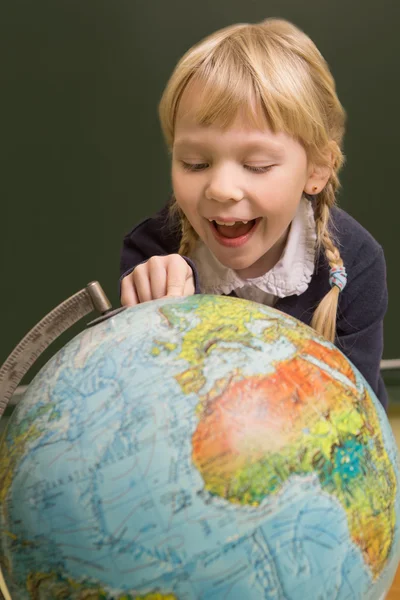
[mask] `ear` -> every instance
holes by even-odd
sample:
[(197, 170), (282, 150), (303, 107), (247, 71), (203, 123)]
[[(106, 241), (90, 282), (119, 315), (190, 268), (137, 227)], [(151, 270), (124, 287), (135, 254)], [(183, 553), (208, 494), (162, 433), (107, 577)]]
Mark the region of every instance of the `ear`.
[(304, 191), (308, 194), (313, 195), (320, 193), (325, 187), (330, 178), (332, 171), (332, 167), (328, 164), (318, 166), (316, 165), (310, 165), (309, 170), (308, 178), (304, 187)]

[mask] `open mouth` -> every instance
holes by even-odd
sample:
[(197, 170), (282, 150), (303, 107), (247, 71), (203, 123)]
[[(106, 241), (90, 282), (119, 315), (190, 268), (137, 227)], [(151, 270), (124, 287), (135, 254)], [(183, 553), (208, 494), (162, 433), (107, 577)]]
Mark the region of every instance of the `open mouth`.
[(219, 234), (224, 237), (231, 239), (237, 238), (248, 234), (252, 230), (256, 223), (256, 219), (249, 221), (238, 221), (228, 224), (223, 224), (216, 221), (212, 221), (212, 224)]
[(232, 222), (228, 224), (213, 220), (209, 222), (215, 238), (222, 244), (226, 246), (237, 247), (245, 244), (255, 230), (261, 218), (257, 218), (249, 221), (240, 221)]

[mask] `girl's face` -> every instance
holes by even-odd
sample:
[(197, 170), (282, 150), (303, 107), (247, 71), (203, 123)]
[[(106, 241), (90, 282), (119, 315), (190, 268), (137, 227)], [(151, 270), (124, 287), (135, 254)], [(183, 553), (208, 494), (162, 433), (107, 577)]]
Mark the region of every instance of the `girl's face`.
[(318, 193), (313, 188), (317, 186), (319, 192), (324, 186), (316, 173), (308, 163), (306, 153), (302, 145), (286, 133), (272, 133), (265, 119), (265, 125), (260, 129), (250, 126), (240, 114), (228, 129), (222, 129), (216, 125), (202, 126), (195, 121), (192, 108), (196, 100), (194, 92), (184, 91), (177, 115), (172, 157), (172, 182), (176, 201), (201, 239), (223, 265), (233, 269), (246, 278), (260, 276), (274, 266), (279, 259), (285, 246), (290, 224), (294, 217), (304, 191)]

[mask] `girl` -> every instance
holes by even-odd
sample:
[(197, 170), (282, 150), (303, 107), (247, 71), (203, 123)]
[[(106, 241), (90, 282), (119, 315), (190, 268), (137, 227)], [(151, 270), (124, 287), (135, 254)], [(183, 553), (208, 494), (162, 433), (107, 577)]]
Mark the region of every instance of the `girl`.
[(335, 206), (335, 196), (339, 187), (338, 173), (343, 162), (342, 145), (345, 115), (336, 94), (334, 81), (325, 61), (311, 40), (295, 26), (283, 20), (269, 19), (259, 24), (239, 24), (219, 30), (189, 50), (177, 64), (160, 102), (160, 120), (172, 157), (173, 198), (170, 204), (154, 217), (139, 224), (124, 239), (121, 261), (121, 303), (131, 305), (165, 296), (204, 293), (233, 295), (270, 305), (310, 325), (340, 348), (365, 377), (385, 408), (388, 398), (379, 372), (383, 346), (383, 319), (388, 305), (384, 255), (381, 247), (353, 218)]

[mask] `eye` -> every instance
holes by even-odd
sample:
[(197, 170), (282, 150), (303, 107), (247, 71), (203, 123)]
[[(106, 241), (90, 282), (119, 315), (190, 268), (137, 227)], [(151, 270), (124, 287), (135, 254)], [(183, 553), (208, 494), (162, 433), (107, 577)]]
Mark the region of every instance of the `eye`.
[(265, 173), (272, 169), (272, 167), (275, 165), (263, 166), (257, 167), (248, 165), (244, 165), (246, 169), (250, 171), (250, 172), (262, 174), (263, 173)]
[(188, 171), (194, 172), (201, 171), (208, 167), (208, 163), (195, 163), (193, 164), (182, 161), (182, 165), (185, 170)]

